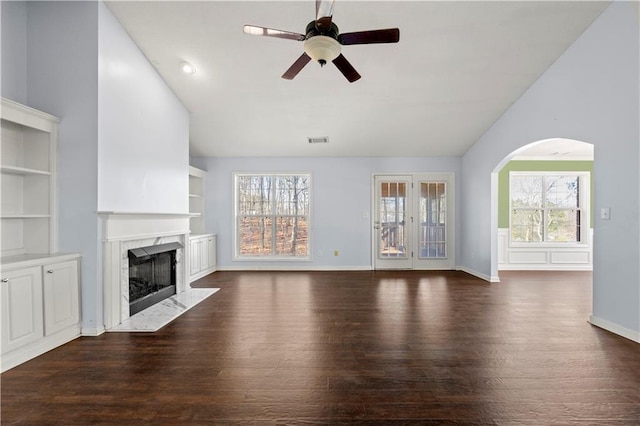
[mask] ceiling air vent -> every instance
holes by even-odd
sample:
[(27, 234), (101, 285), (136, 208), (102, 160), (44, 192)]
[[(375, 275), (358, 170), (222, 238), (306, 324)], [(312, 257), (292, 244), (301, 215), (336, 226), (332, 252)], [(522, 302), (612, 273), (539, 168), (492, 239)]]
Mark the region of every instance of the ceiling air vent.
[(329, 138), (327, 137), (308, 137), (308, 143), (312, 144), (319, 143), (327, 143), (329, 142)]

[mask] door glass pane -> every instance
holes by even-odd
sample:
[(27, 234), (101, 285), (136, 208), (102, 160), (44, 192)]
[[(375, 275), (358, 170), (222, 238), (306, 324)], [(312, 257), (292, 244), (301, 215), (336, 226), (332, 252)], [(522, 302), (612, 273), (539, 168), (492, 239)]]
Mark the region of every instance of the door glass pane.
[(419, 219), (420, 220), (419, 227), (420, 232), (419, 241), (419, 258), (447, 258), (446, 235), (446, 184), (443, 182), (420, 182)]
[(403, 182), (381, 182), (379, 206), (380, 206), (379, 217), (380, 222), (379, 243), (379, 257), (384, 258), (407, 258), (406, 237), (406, 221), (407, 185)]

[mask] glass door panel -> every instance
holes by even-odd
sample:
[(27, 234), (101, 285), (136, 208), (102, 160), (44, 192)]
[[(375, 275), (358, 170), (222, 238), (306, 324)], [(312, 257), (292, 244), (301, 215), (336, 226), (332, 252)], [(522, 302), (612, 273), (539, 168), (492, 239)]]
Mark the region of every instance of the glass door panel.
[(453, 173), (425, 174), (387, 176), (379, 175), (374, 177), (375, 191), (374, 222), (374, 269), (428, 269), (449, 270), (455, 268), (454, 209), (454, 177)]
[(408, 215), (411, 207), (410, 192), (410, 180), (402, 176), (376, 176), (375, 180), (376, 188), (376, 198), (375, 225), (375, 267), (383, 269), (388, 268), (411, 268), (411, 255), (409, 242)]
[(446, 182), (421, 182), (420, 187), (419, 209), (420, 218), (419, 227), (420, 245), (419, 258), (447, 258), (446, 229), (446, 213), (447, 209), (446, 190)]

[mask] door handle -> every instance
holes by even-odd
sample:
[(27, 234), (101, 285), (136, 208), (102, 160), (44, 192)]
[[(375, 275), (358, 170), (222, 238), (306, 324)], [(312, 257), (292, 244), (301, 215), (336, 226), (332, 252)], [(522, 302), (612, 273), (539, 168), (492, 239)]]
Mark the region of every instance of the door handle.
[(47, 273), (51, 274), (55, 273), (53, 272), (55, 271), (50, 269), (46, 271)]
[(5, 283), (9, 282), (9, 279), (8, 278), (4, 278), (0, 281), (3, 283)]

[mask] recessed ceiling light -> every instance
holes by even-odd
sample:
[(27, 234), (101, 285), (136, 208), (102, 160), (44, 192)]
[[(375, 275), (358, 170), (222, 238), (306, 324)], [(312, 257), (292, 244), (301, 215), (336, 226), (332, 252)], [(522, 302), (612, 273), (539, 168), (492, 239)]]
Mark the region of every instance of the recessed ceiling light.
[(180, 64), (180, 69), (186, 74), (195, 74), (196, 70), (195, 66), (192, 64), (186, 61), (182, 61)]

